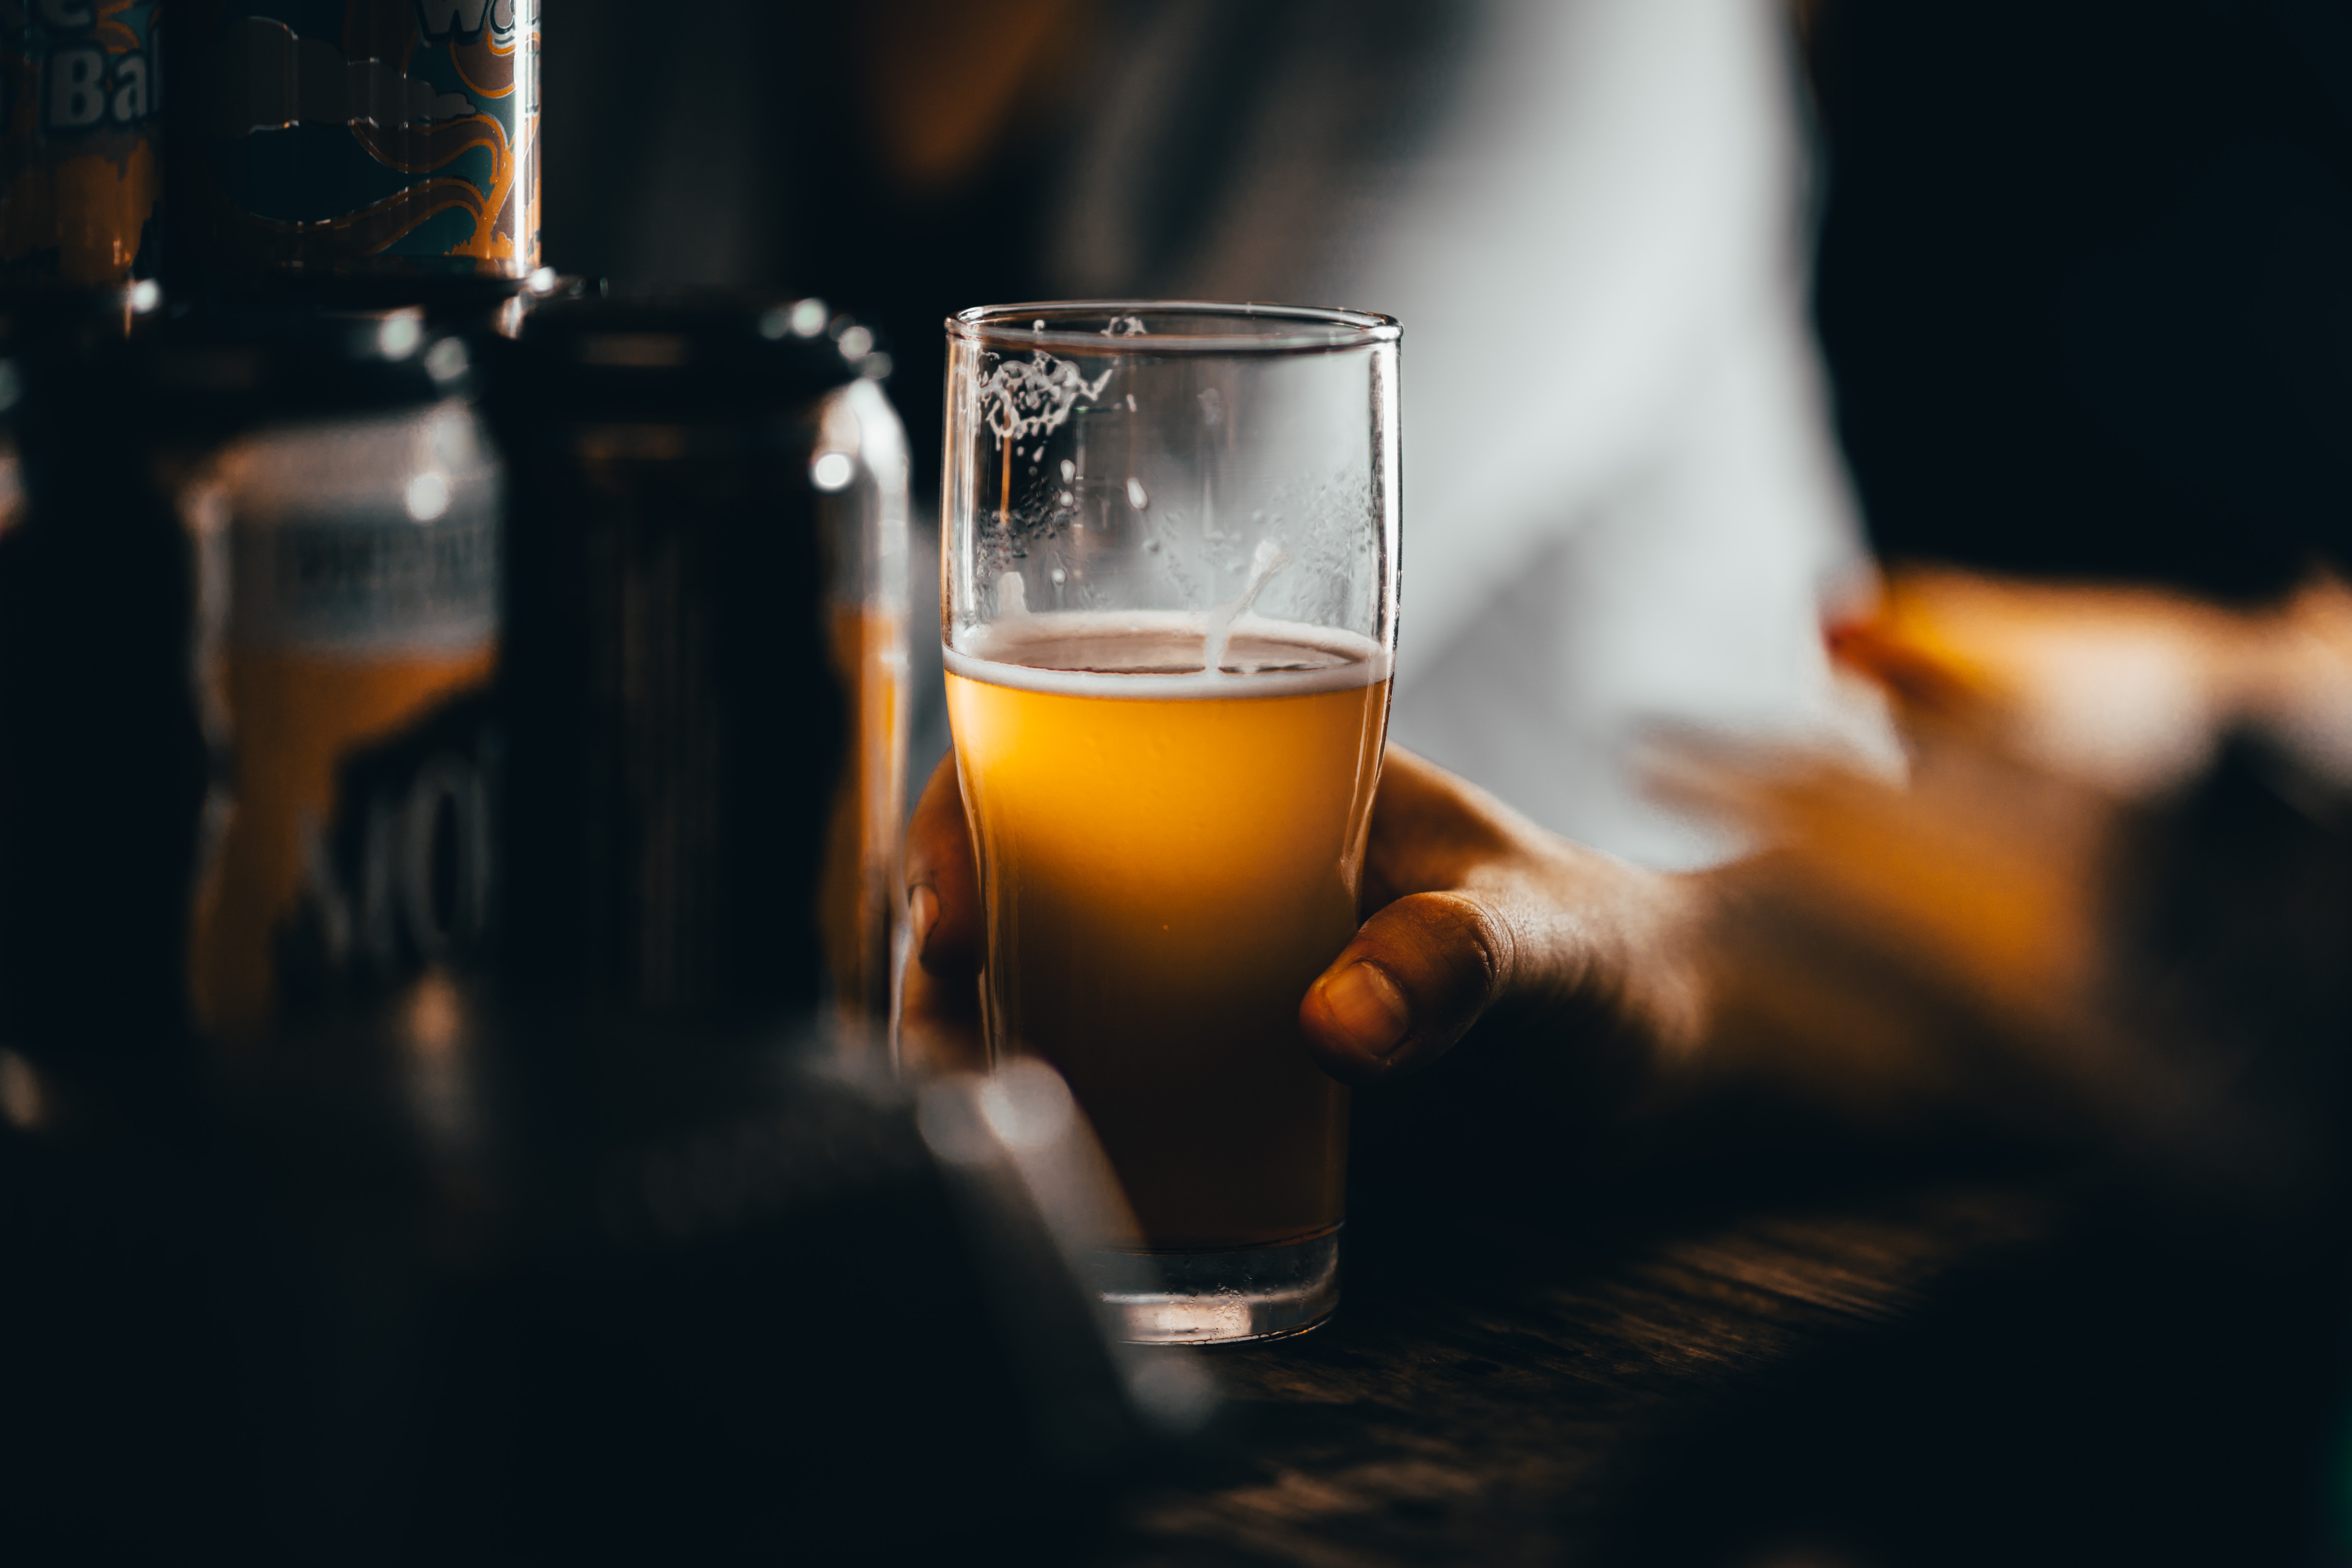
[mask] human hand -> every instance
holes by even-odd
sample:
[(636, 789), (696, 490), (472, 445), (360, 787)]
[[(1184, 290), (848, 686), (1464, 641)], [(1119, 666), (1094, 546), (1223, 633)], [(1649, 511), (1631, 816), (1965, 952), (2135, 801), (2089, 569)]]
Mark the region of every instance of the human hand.
[[(1300, 1020), (1307, 1048), (1328, 1073), (1354, 1085), (1406, 1076), (1444, 1055), (1482, 1018), (1650, 1061), (1688, 1055), (1698, 1038), (1705, 1001), (1686, 939), (1701, 890), (1698, 882), (1645, 872), (1577, 846), (1532, 824), (1473, 786), (1401, 748), (1389, 748), (1367, 845), (1363, 907), (1375, 912), (1301, 1001)], [(902, 1058), (917, 1070), (977, 1066), (982, 1058), (976, 981), (983, 946), (978, 881), (952, 756), (936, 770), (910, 823), (907, 865), (914, 959), (907, 965), (902, 1003)]]
[(1310, 1053), (1334, 1078), (1360, 1086), (1408, 1074), (1437, 1060), (1484, 1018), (1512, 1030), (1647, 1058), (1685, 1056), (1698, 1042), (1705, 994), (1686, 949), (1698, 889), (1692, 881), (1641, 870), (1544, 830), (1476, 787), (1400, 747), (1389, 748), (1367, 847), (1363, 906), (1371, 915), (1304, 998), (1299, 1015)]
[(982, 1068), (987, 1061), (981, 1021), (978, 982), (984, 935), (977, 869), (953, 751), (940, 759), (909, 821), (906, 848), (907, 912), (909, 949), (899, 978), (898, 1025), (900, 1069), (915, 1075)]

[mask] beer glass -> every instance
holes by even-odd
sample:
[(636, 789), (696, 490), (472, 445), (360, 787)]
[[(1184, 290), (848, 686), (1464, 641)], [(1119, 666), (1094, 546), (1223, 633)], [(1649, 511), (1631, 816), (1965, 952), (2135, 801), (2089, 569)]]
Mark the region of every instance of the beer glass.
[(1097, 1239), (1098, 1285), (1125, 1338), (1146, 1342), (1213, 1342), (1294, 1333), (1327, 1318), (1338, 1300), (1348, 1096), (1307, 1058), (1297, 1015), (1307, 989), (1357, 929), (1364, 844), (1384, 741), (1394, 637), (1399, 543), (1397, 322), (1364, 312), (1255, 305), (1071, 301), (974, 309), (950, 320), (942, 629), (950, 711), (985, 910), (983, 1018), (992, 1058), (1036, 1054), (1061, 1070), (1097, 1132), (1132, 1211)]

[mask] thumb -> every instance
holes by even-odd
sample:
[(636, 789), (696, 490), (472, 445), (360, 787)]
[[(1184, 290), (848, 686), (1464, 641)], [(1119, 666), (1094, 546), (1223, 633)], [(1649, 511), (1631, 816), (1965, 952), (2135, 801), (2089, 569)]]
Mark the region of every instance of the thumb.
[(1298, 1013), (1310, 1054), (1328, 1073), (1344, 1082), (1366, 1085), (1428, 1063), (1447, 1051), (1506, 991), (1514, 967), (1515, 945), (1510, 925), (1495, 909), (1476, 897), (1461, 892), (1431, 892), (1400, 898), (1366, 921), (1351, 942), (1308, 990)]

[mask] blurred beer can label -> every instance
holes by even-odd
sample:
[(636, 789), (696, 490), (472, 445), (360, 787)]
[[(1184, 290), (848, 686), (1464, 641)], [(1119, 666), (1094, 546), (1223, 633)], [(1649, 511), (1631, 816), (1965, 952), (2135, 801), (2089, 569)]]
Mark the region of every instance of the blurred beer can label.
[[(231, 448), (218, 467), (228, 504), (229, 606), (217, 671), (232, 767), (219, 815), (224, 823), (199, 899), (190, 985), (200, 1022), (231, 1042), (398, 1007), (416, 984), (466, 969), (486, 956), (494, 915), (494, 825), (500, 741), (489, 695), (499, 645), (498, 473), (462, 405), (437, 411), (270, 432)], [(349, 494), (336, 494), (336, 468), (351, 476)]]
[(477, 514), (423, 527), (408, 517), (381, 521), (346, 517), (292, 520), (243, 532), (236, 544), (236, 637), (242, 644), (352, 656), (462, 651), (489, 646), (496, 631), (496, 527), (491, 517)]
[(200, 206), (191, 227), (214, 272), (521, 279), (539, 267), (539, 0), (288, 0), (260, 11), (248, 0), (195, 0), (200, 42), (192, 54), (202, 171), (189, 191)]
[(162, 109), (161, 0), (8, 0), (0, 5), (0, 281), (17, 287), (105, 288), (153, 274), (155, 248), (150, 236), (162, 185), (158, 158)]

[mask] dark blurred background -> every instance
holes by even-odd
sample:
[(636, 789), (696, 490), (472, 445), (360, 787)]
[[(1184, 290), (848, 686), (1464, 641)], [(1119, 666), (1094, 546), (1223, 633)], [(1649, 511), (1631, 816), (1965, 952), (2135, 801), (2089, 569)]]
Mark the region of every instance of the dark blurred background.
[(1878, 550), (2037, 573), (2166, 580), (2239, 596), (2277, 592), (2316, 558), (2343, 563), (2352, 500), (2352, 12), (2336, 0), (2075, 0), (2025, 9), (1829, 0), (1812, 42), (1831, 169), (1818, 264), (1818, 322), (1837, 389), (1840, 432)]
[[(1839, 432), (1878, 549), (2021, 570), (2154, 577), (2242, 595), (2266, 591), (2346, 546), (2352, 459), (2352, 11), (2338, 0), (2071, 0), (2023, 9), (1864, 0), (1801, 0), (1789, 7), (1817, 110), (1818, 323), (1834, 380)], [(894, 386), (921, 466), (936, 464), (940, 319), (955, 308), (1083, 287), (1147, 291), (1184, 271), (1220, 189), (1242, 174), (1258, 94), (1298, 87), (1288, 63), (1302, 45), (1330, 58), (1323, 94), (1359, 163), (1402, 152), (1445, 95), (1448, 70), (1487, 7), (1393, 0), (872, 0), (855, 5), (712, 0), (685, 16), (609, 0), (568, 0), (547, 33), (546, 256), (560, 268), (635, 283), (718, 283), (818, 293), (881, 328), (899, 364)], [(1109, 270), (1057, 245), (1084, 159), (1101, 151), (1111, 89), (1181, 101), (1177, 129), (1133, 158), (1143, 242)], [(1318, 239), (1321, 213), (1293, 212), (1292, 245)]]
[[(1290, 0), (1284, 4), (1132, 0), (876, 0), (856, 5), (713, 0), (682, 24), (618, 0), (571, 0), (548, 28), (544, 70), (550, 100), (576, 107), (548, 115), (545, 254), (559, 268), (610, 278), (616, 286), (715, 284), (816, 294), (858, 315), (887, 338), (899, 367), (893, 389), (924, 472), (939, 461), (942, 319), (959, 308), (1085, 290), (1149, 294), (1181, 277), (1202, 247), (1221, 195), (1242, 174), (1265, 95), (1301, 90), (1297, 58), (1309, 52), (1326, 62), (1304, 89), (1357, 156), (1377, 159), (1414, 128), (1480, 8), (1388, 0)], [(1119, 197), (1134, 244), (1072, 244), (1068, 215), (1110, 139), (1132, 172)], [(1312, 211), (1296, 210), (1294, 244), (1316, 244)]]

